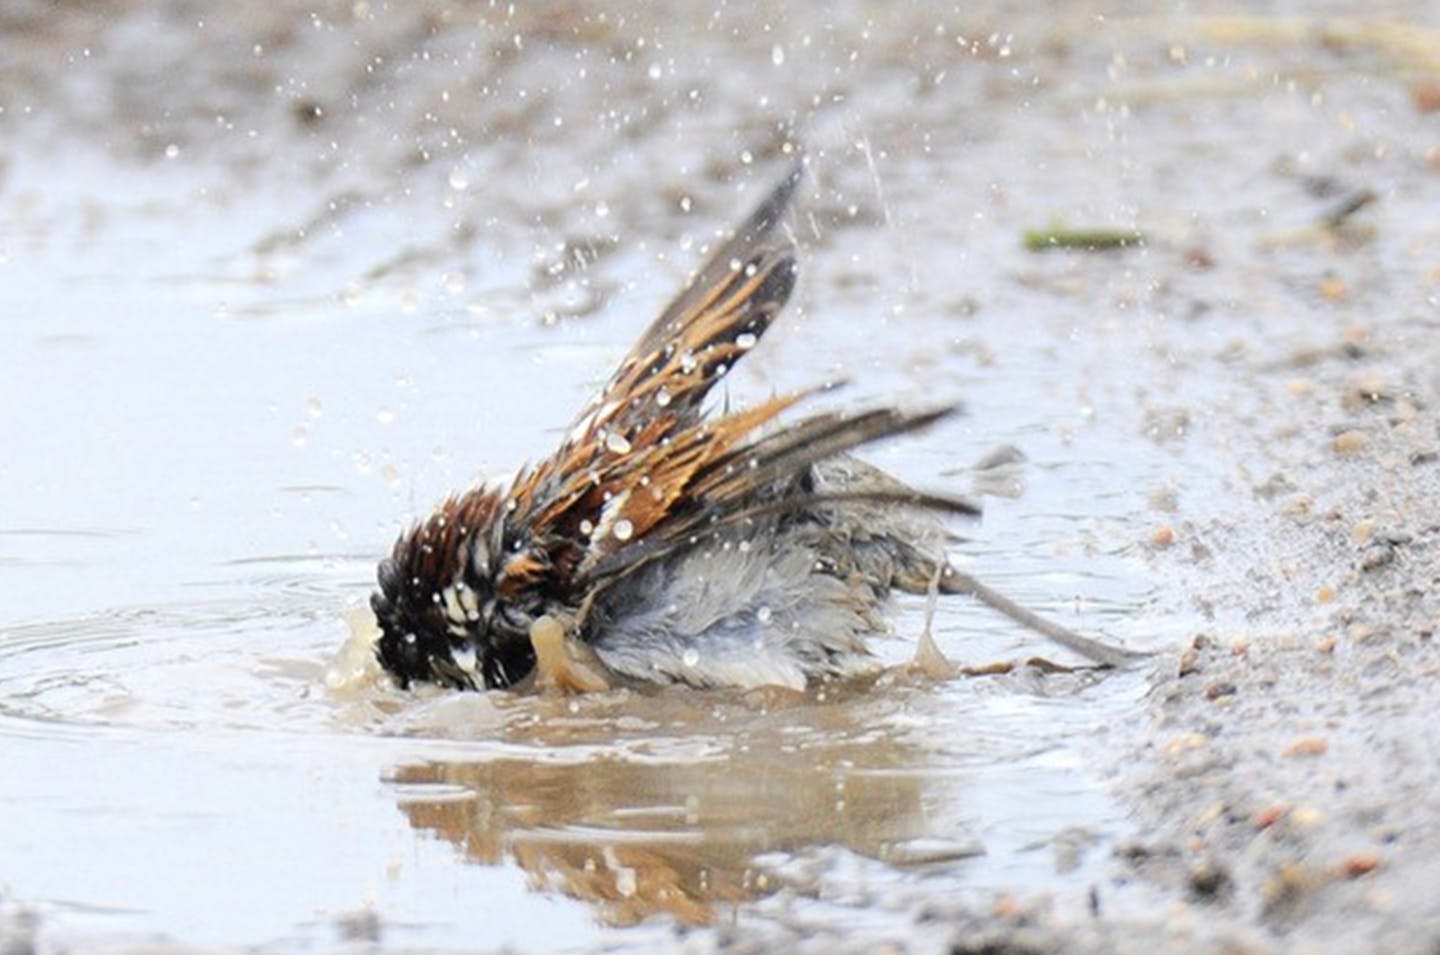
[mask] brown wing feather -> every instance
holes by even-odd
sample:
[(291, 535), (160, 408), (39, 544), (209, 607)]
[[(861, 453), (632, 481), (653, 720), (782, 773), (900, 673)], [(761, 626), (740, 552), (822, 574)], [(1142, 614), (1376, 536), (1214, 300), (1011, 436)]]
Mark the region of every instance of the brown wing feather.
[[(694, 470), (735, 446), (725, 441), (699, 449), (700, 433), (679, 440), (682, 433), (698, 423), (705, 394), (757, 343), (789, 298), (796, 276), (793, 240), (780, 228), (804, 170), (799, 160), (727, 242), (717, 249), (682, 291), (659, 315), (624, 359), (599, 397), (585, 410), (558, 453), (517, 478), (510, 497), (509, 524), (574, 535), (584, 520), (599, 526), (599, 514), (610, 500), (634, 484), (627, 475), (647, 475), (653, 488), (657, 466), (669, 479), (660, 489), (660, 501), (674, 501)], [(708, 426), (720, 435), (733, 434), (737, 440), (790, 405), (783, 403), (767, 413), (764, 405), (727, 425), (717, 422)], [(661, 519), (645, 508), (634, 523), (637, 533)], [(753, 420), (745, 431), (735, 430)]]
[(681, 548), (695, 540), (755, 518), (801, 511), (829, 500), (864, 500), (972, 516), (980, 513), (977, 506), (962, 499), (914, 491), (882, 489), (851, 494), (822, 495), (786, 488), (786, 482), (807, 474), (811, 465), (877, 441), (924, 428), (958, 410), (953, 406), (912, 413), (883, 408), (851, 415), (822, 414), (799, 422), (773, 434), (747, 442), (738, 439), (755, 434), (752, 426), (710, 457), (705, 465), (691, 473), (682, 506), (674, 508), (646, 536), (627, 546), (608, 548), (588, 559), (584, 567), (592, 580), (612, 576)]

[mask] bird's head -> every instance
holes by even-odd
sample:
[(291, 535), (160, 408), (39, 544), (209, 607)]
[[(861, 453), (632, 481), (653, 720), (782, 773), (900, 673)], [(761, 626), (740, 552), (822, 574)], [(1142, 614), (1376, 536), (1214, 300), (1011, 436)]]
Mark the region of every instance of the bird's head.
[(507, 542), (504, 530), (505, 502), (499, 493), (484, 488), (446, 502), (430, 517), (399, 538), (389, 558), (380, 563), (371, 605), (381, 632), (376, 651), (381, 664), (403, 687), (419, 681), (465, 689), (505, 688), (526, 676), (535, 665), (528, 627), (543, 610), (544, 583), (551, 568), (544, 552)]

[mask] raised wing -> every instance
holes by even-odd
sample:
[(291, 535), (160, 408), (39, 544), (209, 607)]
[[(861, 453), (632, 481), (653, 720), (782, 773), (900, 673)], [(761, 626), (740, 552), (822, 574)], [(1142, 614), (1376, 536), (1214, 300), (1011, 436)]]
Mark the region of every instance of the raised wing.
[(687, 423), (697, 420), (705, 394), (759, 341), (788, 300), (797, 277), (793, 237), (784, 227), (792, 198), (803, 175), (803, 163), (797, 160), (783, 179), (723, 244), (718, 248), (639, 338), (595, 401), (581, 414), (576, 431), (604, 428), (624, 435), (660, 417)]
[[(804, 171), (798, 159), (783, 179), (726, 242), (717, 249), (684, 288), (641, 335), (599, 396), (585, 409), (557, 454), (520, 477), (513, 493), (512, 526), (554, 527), (572, 535), (585, 519), (595, 527), (604, 527), (589, 501), (596, 487), (621, 480), (625, 472), (652, 465), (648, 455), (699, 421), (705, 394), (758, 342), (787, 301), (797, 278), (793, 238), (781, 227)], [(756, 426), (769, 419), (757, 408), (742, 419)], [(692, 449), (696, 467), (706, 455)], [(683, 470), (678, 458), (671, 467)]]
[[(709, 419), (702, 418), (702, 400), (715, 383), (757, 343), (787, 301), (796, 277), (794, 245), (782, 224), (803, 170), (799, 162), (648, 328), (555, 456), (520, 477), (510, 495), (508, 527), (525, 529), (563, 578), (576, 584), (616, 574), (763, 511), (804, 506), (806, 496), (766, 494), (805, 474), (811, 464), (870, 442), (927, 426), (950, 409), (912, 414), (885, 409), (850, 415), (822, 414), (779, 429), (766, 428), (810, 393), (778, 396), (753, 407)], [(974, 513), (969, 503), (911, 492), (895, 496), (897, 503)]]

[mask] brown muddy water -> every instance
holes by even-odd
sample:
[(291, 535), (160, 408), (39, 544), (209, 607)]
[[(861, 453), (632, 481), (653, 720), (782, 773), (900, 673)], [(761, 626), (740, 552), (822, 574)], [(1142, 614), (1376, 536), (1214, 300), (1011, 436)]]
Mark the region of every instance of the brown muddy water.
[[(1129, 810), (1110, 793), (1118, 737), (1143, 716), (1148, 673), (1015, 674), (931, 683), (894, 674), (867, 691), (809, 696), (613, 692), (569, 699), (401, 692), (357, 674), (342, 651), (379, 557), (406, 523), (446, 493), (541, 456), (714, 236), (781, 171), (778, 144), (795, 133), (814, 159), (802, 207), (802, 288), (792, 311), (727, 386), (731, 402), (843, 375), (854, 383), (835, 402), (964, 400), (968, 414), (869, 457), (917, 485), (983, 495), (986, 516), (954, 550), (957, 564), (1060, 623), (1139, 649), (1172, 649), (1196, 629), (1195, 610), (1151, 560), (1154, 535), (1182, 504), (1200, 511), (1225, 493), (1206, 405), (1244, 409), (1256, 396), (1203, 375), (1172, 374), (1247, 337), (1304, 339), (1307, 315), (1275, 304), (1321, 253), (1281, 245), (1278, 278), (1253, 274), (1237, 235), (1305, 229), (1350, 182), (1356, 140), (1372, 113), (1393, 122), (1398, 94), (1345, 72), (1346, 50), (1301, 42), (1278, 27), (1239, 39), (1177, 19), (1110, 20), (1084, 5), (1043, 17), (989, 9), (920, 13), (849, 3), (816, 23), (797, 13), (586, 14), (564, 5), (523, 12), (481, 4), (277, 6), (271, 13), (130, 2), (102, 16), (22, 4), (3, 16), (5, 146), (0, 154), (0, 401), (4, 449), (0, 467), (0, 896), (44, 944), (325, 947), (377, 940), (381, 949), (639, 949), (693, 926), (817, 923), (902, 937), (919, 901), (1047, 896), (1078, 915), (1111, 891), (1110, 848), (1129, 828)], [(964, 664), (1064, 655), (980, 606), (942, 600), (933, 629), (944, 653)], [(1104, 254), (1026, 252), (1021, 233), (1057, 223), (1147, 231), (1147, 247)], [(877, 652), (901, 665), (925, 624), (923, 601), (898, 601)], [(974, 466), (1005, 446), (1023, 454), (998, 472)], [(1247, 156), (1260, 123), (1273, 139)]]

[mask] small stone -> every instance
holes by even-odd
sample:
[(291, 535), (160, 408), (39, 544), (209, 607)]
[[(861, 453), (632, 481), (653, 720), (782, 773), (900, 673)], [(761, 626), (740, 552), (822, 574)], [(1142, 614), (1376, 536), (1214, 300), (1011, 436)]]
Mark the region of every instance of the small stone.
[(1361, 431), (1350, 429), (1342, 432), (1334, 437), (1332, 446), (1335, 453), (1344, 456), (1354, 455), (1367, 449), (1369, 445), (1369, 438), (1367, 434)]
[(1291, 757), (1324, 755), (1328, 750), (1328, 742), (1322, 738), (1310, 736), (1298, 738), (1290, 743), (1284, 751), (1285, 755)]
[(1231, 878), (1225, 869), (1210, 859), (1203, 859), (1192, 867), (1188, 875), (1189, 886), (1192, 893), (1200, 899), (1213, 899), (1227, 890), (1232, 884)]
[(1254, 824), (1257, 829), (1266, 829), (1283, 819), (1289, 813), (1291, 808), (1288, 803), (1280, 802), (1267, 807), (1255, 816)]
[(1174, 757), (1192, 751), (1206, 747), (1209, 742), (1208, 737), (1200, 733), (1190, 733), (1178, 736), (1168, 741), (1163, 748), (1164, 754), (1169, 757)]
[(1149, 542), (1152, 547), (1156, 549), (1165, 549), (1171, 546), (1175, 540), (1175, 533), (1173, 527), (1168, 524), (1163, 524), (1150, 535)]
[(1208, 686), (1205, 692), (1206, 698), (1213, 701), (1225, 697), (1234, 696), (1237, 692), (1237, 688), (1235, 684), (1231, 683), (1216, 683)]
[(1413, 106), (1418, 113), (1425, 114), (1440, 111), (1440, 84), (1430, 78), (1415, 82), (1411, 87), (1410, 92)]
[(1184, 261), (1187, 267), (1196, 270), (1207, 270), (1215, 267), (1215, 260), (1208, 250), (1199, 246), (1193, 246), (1184, 251)]
[(1353, 879), (1372, 872), (1381, 866), (1382, 860), (1378, 853), (1356, 853), (1348, 856), (1340, 863), (1340, 870), (1345, 877)]
[(1199, 669), (1199, 653), (1193, 646), (1182, 652), (1179, 662), (1178, 676), (1183, 677), (1195, 672)]
[(1280, 864), (1261, 889), (1262, 909), (1267, 916), (1272, 916), (1288, 908), (1298, 902), (1307, 886), (1304, 871), (1293, 862), (1285, 862)]
[(1329, 585), (1323, 585), (1317, 590), (1315, 598), (1317, 603), (1322, 604), (1328, 604), (1333, 602), (1336, 597), (1336, 592), (1334, 587)]
[(1360, 563), (1360, 570), (1364, 572), (1370, 572), (1381, 568), (1392, 563), (1395, 559), (1396, 553), (1394, 548), (1383, 543), (1367, 549)]
[(1282, 511), (1286, 514), (1297, 519), (1309, 516), (1313, 509), (1313, 500), (1308, 494), (1300, 493), (1291, 496), (1282, 505)]

